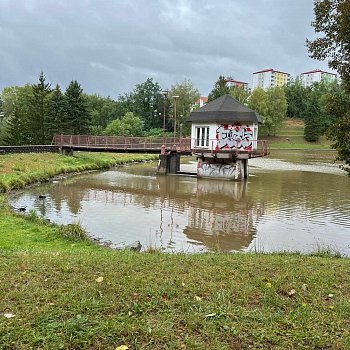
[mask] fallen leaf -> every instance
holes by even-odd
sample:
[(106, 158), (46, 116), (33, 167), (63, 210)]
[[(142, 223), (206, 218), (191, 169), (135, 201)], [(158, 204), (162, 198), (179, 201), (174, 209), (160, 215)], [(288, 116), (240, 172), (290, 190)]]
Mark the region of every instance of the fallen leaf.
[(103, 282), (104, 278), (101, 276), (97, 278), (96, 281), (96, 282), (100, 283)]
[(9, 313), (5, 313), (3, 314), (5, 318), (11, 318), (15, 317), (15, 314)]
[(295, 295), (296, 292), (295, 289), (291, 289), (288, 293), (288, 297), (289, 295), (290, 297)]
[(334, 309), (334, 306), (333, 305), (329, 305), (328, 309), (329, 308), (330, 309)]
[(129, 349), (128, 346), (124, 345), (122, 345), (117, 347), (116, 346), (115, 350), (128, 350)]
[(202, 298), (196, 295), (195, 298), (196, 301), (202, 301)]

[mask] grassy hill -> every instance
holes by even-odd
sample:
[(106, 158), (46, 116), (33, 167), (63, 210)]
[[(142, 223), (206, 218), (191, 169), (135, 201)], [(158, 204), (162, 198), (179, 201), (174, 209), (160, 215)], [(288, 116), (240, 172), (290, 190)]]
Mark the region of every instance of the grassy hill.
[(329, 149), (331, 148), (329, 140), (323, 135), (318, 142), (307, 142), (304, 138), (304, 123), (302, 120), (286, 119), (283, 124), (282, 128), (278, 132), (276, 136), (267, 136), (261, 133), (260, 138), (268, 140), (272, 149), (284, 148), (307, 149)]

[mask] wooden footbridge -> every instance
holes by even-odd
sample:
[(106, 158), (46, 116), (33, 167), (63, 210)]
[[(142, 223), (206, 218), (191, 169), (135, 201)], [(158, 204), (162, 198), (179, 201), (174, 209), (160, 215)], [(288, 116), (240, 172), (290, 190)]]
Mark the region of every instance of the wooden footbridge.
[[(253, 158), (267, 156), (270, 152), (268, 141), (262, 140), (253, 141), (255, 145), (254, 149), (242, 149), (240, 140), (234, 149), (227, 149), (211, 150), (198, 146), (200, 144), (197, 139), (172, 137), (171, 138), (151, 137), (134, 137), (112, 136), (73, 135), (55, 135), (52, 141), (52, 145), (58, 146), (62, 151), (69, 152), (77, 151), (100, 152), (135, 153), (144, 153), (157, 154), (176, 153), (180, 155), (187, 155), (194, 154), (198, 156), (205, 153), (232, 154), (237, 157), (244, 156), (244, 158)], [(218, 140), (208, 140), (208, 143), (216, 143)]]

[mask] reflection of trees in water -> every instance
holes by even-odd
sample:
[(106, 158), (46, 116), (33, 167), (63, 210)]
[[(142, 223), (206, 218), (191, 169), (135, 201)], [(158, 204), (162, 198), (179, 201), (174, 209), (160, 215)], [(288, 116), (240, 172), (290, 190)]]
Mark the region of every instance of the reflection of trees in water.
[(103, 177), (103, 174), (82, 176), (69, 181), (58, 184), (51, 190), (51, 199), (57, 209), (62, 207), (62, 203), (66, 203), (72, 213), (77, 214), (80, 210), (83, 202), (93, 201), (120, 206), (135, 205), (146, 208), (158, 208), (160, 212), (159, 218), (160, 222), (159, 229), (160, 234), (166, 233), (170, 235), (169, 244), (172, 244), (172, 235), (179, 227), (174, 219), (174, 207), (177, 214), (181, 213), (188, 216), (188, 224), (184, 230), (184, 234), (191, 240), (203, 244), (209, 248), (219, 248), (226, 251), (233, 250), (240, 250), (248, 246), (256, 232), (255, 227), (257, 219), (264, 213), (264, 206), (257, 203), (247, 195), (248, 183), (217, 180), (208, 180), (185, 177), (173, 176), (144, 177), (132, 176), (113, 176), (113, 172)]

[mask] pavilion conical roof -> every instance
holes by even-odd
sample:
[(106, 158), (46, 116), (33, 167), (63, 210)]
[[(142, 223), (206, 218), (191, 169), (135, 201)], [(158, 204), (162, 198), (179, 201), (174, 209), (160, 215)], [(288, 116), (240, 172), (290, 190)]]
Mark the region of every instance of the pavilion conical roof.
[(191, 113), (187, 121), (192, 122), (219, 122), (217, 123), (226, 122), (254, 122), (261, 123), (262, 121), (260, 115), (255, 111), (247, 107), (236, 99), (229, 95), (223, 95)]

